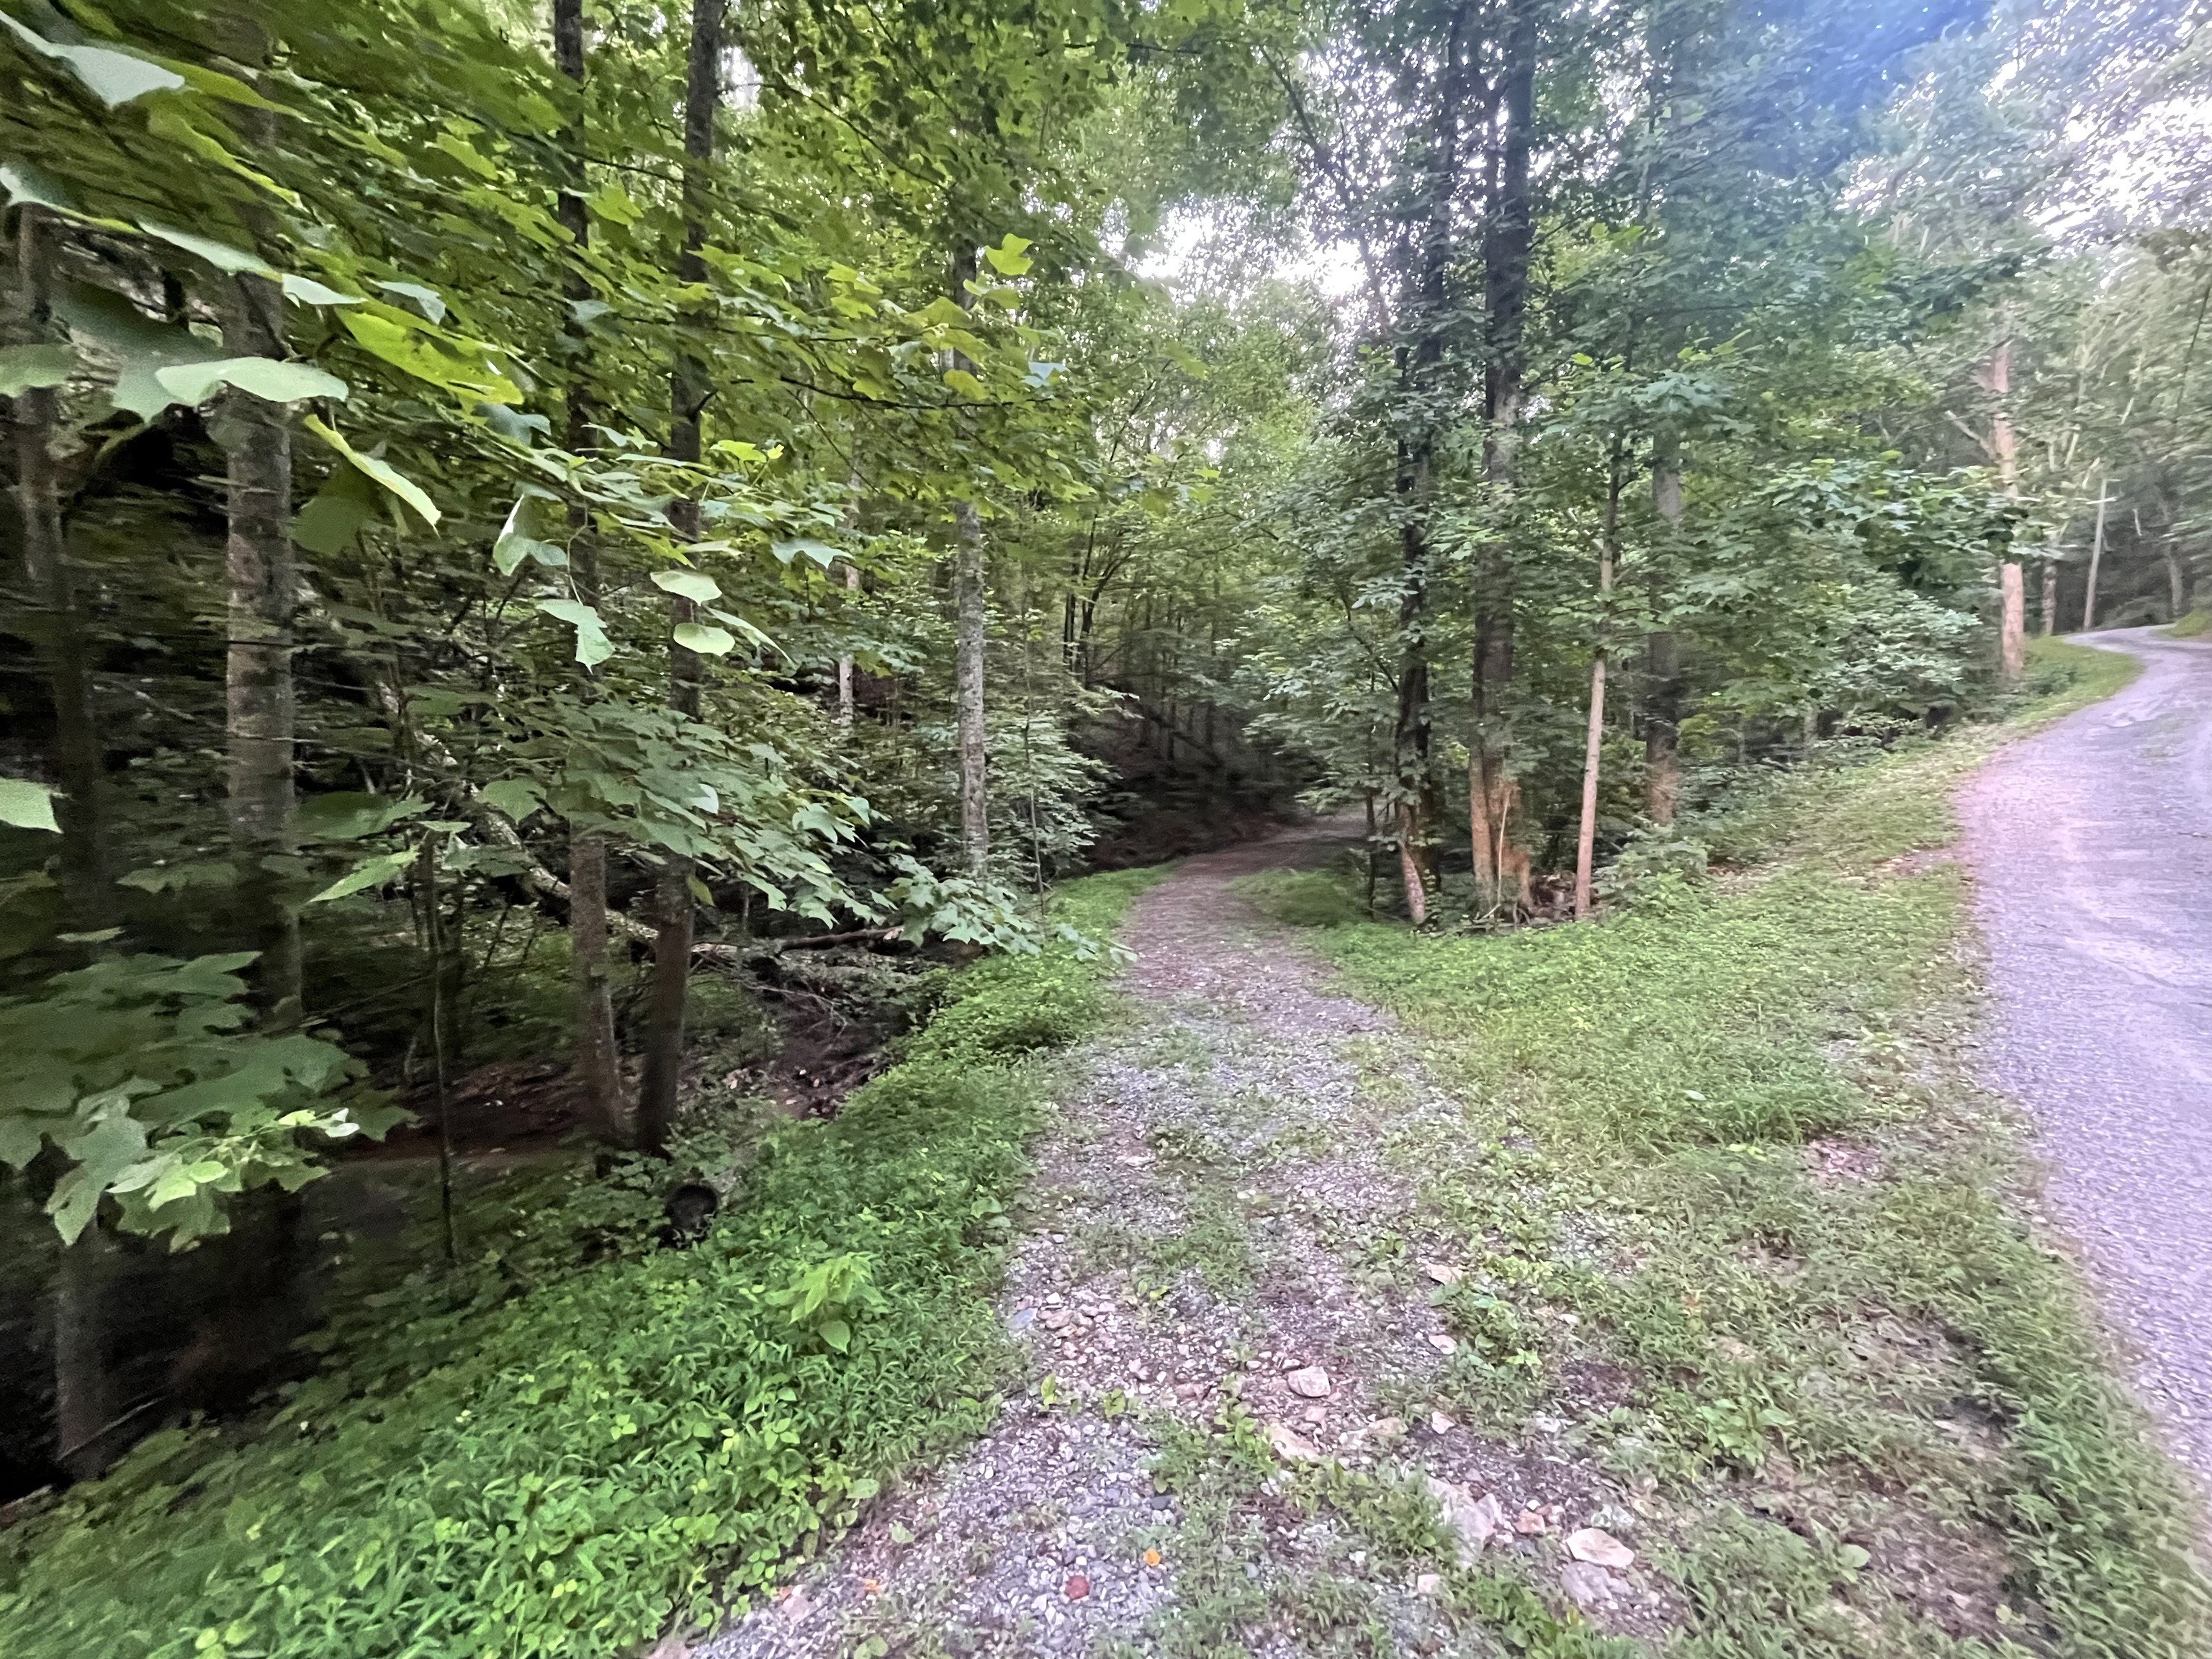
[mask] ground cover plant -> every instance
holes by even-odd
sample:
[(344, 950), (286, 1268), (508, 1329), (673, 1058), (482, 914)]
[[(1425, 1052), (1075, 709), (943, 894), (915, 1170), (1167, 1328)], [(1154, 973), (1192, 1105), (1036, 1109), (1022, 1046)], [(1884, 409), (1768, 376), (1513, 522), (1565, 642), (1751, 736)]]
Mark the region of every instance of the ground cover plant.
[[(1913, 745), (1860, 767), (1795, 776), (1734, 827), (1759, 861), (1698, 886), (1677, 885), (1594, 927), (1444, 940), (1358, 925), (1318, 936), (1352, 986), (1411, 1023), (1431, 1073), (1466, 1105), (1465, 1122), (1403, 1133), (1393, 1155), (1420, 1176), (1422, 1212), (1470, 1268), (1443, 1306), (1479, 1359), (1460, 1373), (1468, 1404), (1506, 1431), (1530, 1409), (1570, 1416), (1589, 1452), (1679, 1505), (1681, 1545), (1668, 1569), (1690, 1608), (1681, 1651), (1702, 1656), (2014, 1653), (2185, 1656), (2212, 1638), (2189, 1510), (2106, 1364), (2077, 1278), (2038, 1229), (2018, 1117), (1972, 1079), (1973, 1003), (1960, 873), (1935, 855), (1953, 836), (1948, 793), (2014, 724)], [(2021, 720), (2038, 720), (2108, 692), (2135, 672), (2130, 659), (2053, 645), (2039, 653), (2046, 694)], [(1498, 1349), (1522, 1349), (1542, 1384), (1533, 1401), (1503, 1387)]]
[[(0, 1650), (30, 1659), (97, 1652), (118, 1656), (605, 1656), (760, 1591), (788, 1559), (848, 1521), (883, 1477), (988, 1419), (1001, 1346), (988, 1299), (1040, 1092), (1024, 1056), (1066, 1041), (1106, 1016), (1112, 958), (1060, 943), (1039, 955), (988, 963), (910, 1043), (902, 1061), (857, 1092), (833, 1121), (787, 1123), (768, 1135), (725, 1200), (722, 1224), (688, 1250), (657, 1249), (640, 1224), (607, 1259), (574, 1261), (575, 1215), (538, 1187), (513, 1199), (513, 1222), (482, 1262), (390, 1297), (374, 1327), (251, 1435), (179, 1430), (148, 1440), (106, 1480), (79, 1487), (0, 1539)], [(1088, 878), (1054, 895), (1058, 919), (1103, 936), (1151, 872)]]

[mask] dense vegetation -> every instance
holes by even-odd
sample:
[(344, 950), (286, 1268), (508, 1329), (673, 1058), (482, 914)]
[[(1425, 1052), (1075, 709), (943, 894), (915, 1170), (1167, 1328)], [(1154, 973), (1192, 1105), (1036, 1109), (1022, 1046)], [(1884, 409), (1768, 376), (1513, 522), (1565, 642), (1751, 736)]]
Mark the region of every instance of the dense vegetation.
[[(2204, 76), (2190, 8), (2176, 3), (1454, 0), (727, 7), (722, 0), (4, 2), (0, 161), (9, 243), (0, 355), (11, 488), (0, 652), (0, 1318), (9, 1492), (93, 1477), (188, 1403), (238, 1408), (270, 1366), (204, 1400), (183, 1383), (238, 1340), (210, 1323), (150, 1360), (111, 1328), (119, 1285), (293, 1270), (328, 1172), (388, 1169), (423, 1232), (354, 1264), (376, 1315), (331, 1321), (275, 1440), (233, 1462), (212, 1433), (164, 1434), (9, 1540), (0, 1618), (38, 1652), (63, 1584), (107, 1586), (82, 1630), (153, 1650), (404, 1653), (421, 1619), (496, 1621), (520, 1652), (596, 1652), (749, 1588), (884, 1472), (972, 1419), (988, 1389), (980, 1301), (1037, 1085), (1002, 1058), (1066, 1042), (1101, 1017), (1115, 894), (1069, 878), (1205, 844), (1288, 805), (1364, 809), (1364, 888), (1290, 880), (1273, 897), (1310, 922), (1380, 911), (1419, 928), (1489, 934), (1686, 888), (1776, 769), (2011, 704), (2032, 629), (2187, 614), (2203, 515), (2206, 167), (2186, 120)], [(1641, 1152), (1812, 1131), (1844, 1106), (1785, 1062), (1739, 1094), (1580, 1103)], [(802, 1057), (848, 1026), (887, 1039), (921, 1024), (906, 1057), (819, 1128), (784, 1121), (796, 1094), (824, 1110), (877, 1060)], [(740, 1218), (682, 1255), (644, 1249), (675, 1183), (710, 1186)], [(788, 1437), (741, 1444), (688, 1402), (763, 1391), (791, 1406)], [(232, 1519), (133, 1587), (117, 1566), (228, 1492)], [(532, 1352), (589, 1355), (605, 1386), (532, 1382)], [(533, 1457), (562, 1435), (579, 1447), (553, 1519)], [(514, 1096), (555, 1103), (507, 1170)]]

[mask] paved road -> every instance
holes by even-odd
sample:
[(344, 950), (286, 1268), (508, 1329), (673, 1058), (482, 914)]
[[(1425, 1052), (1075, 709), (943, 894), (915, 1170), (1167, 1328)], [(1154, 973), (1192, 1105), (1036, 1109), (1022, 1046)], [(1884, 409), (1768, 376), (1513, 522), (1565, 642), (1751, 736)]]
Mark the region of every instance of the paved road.
[(2133, 653), (2146, 666), (2130, 689), (2000, 754), (1960, 799), (1990, 957), (1996, 1018), (1991, 1051), (1994, 1081), (2035, 1114), (2058, 1215), (2079, 1240), (2112, 1323), (2136, 1348), (2141, 1392), (2169, 1427), (2174, 1448), (2212, 1491), (2212, 642), (2173, 641), (2145, 628), (2100, 634), (2081, 641)]

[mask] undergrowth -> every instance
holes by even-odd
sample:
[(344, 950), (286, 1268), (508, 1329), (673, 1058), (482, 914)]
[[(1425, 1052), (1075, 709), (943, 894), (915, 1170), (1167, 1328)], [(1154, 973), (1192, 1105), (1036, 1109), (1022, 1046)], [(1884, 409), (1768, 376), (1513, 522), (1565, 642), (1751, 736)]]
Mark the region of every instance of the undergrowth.
[(1912, 859), (1952, 840), (1951, 791), (2000, 742), (2126, 683), (2132, 659), (2050, 642), (2036, 651), (2038, 688), (2007, 723), (1912, 744), (1863, 765), (1784, 777), (1703, 830), (1736, 868), (1707, 882), (1674, 881), (1598, 924), (1441, 940), (1368, 924), (1319, 935), (1358, 994), (1392, 1008), (1422, 1036), (1430, 1073), (1466, 1104), (1461, 1124), (1403, 1130), (1388, 1152), (1421, 1182), (1422, 1224), (1453, 1236), (1472, 1273), (1443, 1310), (1465, 1343), (1526, 1347), (1550, 1410), (1624, 1480), (1655, 1481), (1677, 1517), (1676, 1547), (1654, 1551), (1686, 1607), (1684, 1659), (1853, 1659), (2051, 1654), (2081, 1659), (2193, 1659), (2212, 1650), (2212, 1602), (2192, 1559), (2194, 1518), (2112, 1372), (2076, 1278), (2026, 1221), (2032, 1185), (2015, 1115), (1972, 1084), (1966, 1057), (1977, 1009), (1957, 944), (1967, 921), (1956, 868)]
[[(795, 1553), (809, 1553), (902, 1465), (985, 1425), (1003, 1353), (988, 1298), (1044, 1087), (1023, 1055), (1077, 1037), (1108, 1014), (1109, 962), (1055, 945), (1037, 957), (995, 959), (956, 979), (944, 1011), (830, 1122), (788, 1122), (769, 1133), (708, 1237), (684, 1252), (643, 1248), (641, 1232), (579, 1261), (575, 1241), (610, 1212), (591, 1182), (541, 1176), (514, 1195), (495, 1247), (460, 1270), (419, 1280), (365, 1312), (342, 1357), (247, 1438), (203, 1428), (167, 1432), (144, 1442), (106, 1480), (73, 1489), (45, 1512), (0, 1535), (0, 1651), (12, 1659), (603, 1659), (760, 1593)], [(1109, 933), (1152, 872), (1093, 877), (1060, 890), (1056, 918), (1094, 936)]]
[(2212, 632), (2212, 610), (2196, 608), (2175, 619), (2165, 630), (2172, 637), (2186, 639), (2201, 638)]

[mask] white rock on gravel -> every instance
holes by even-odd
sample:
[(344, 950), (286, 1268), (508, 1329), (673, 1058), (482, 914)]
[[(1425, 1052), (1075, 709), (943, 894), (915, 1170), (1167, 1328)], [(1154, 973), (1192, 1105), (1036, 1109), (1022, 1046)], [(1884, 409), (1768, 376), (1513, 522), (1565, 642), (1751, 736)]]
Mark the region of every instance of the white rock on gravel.
[(1620, 1587), (1613, 1577), (1601, 1565), (1575, 1560), (1568, 1564), (1561, 1571), (1561, 1586), (1579, 1607), (1589, 1611), (1613, 1601)]
[(1504, 1524), (1503, 1510), (1495, 1495), (1487, 1493), (1479, 1499), (1473, 1498), (1465, 1486), (1428, 1475), (1425, 1479), (1428, 1490), (1437, 1501), (1447, 1527), (1455, 1534), (1460, 1565), (1470, 1565), (1480, 1556), (1488, 1541)]
[(1636, 1553), (1608, 1533), (1598, 1528), (1588, 1527), (1571, 1534), (1565, 1541), (1568, 1551), (1577, 1560), (1607, 1568), (1626, 1568), (1633, 1563)]
[(1289, 1462), (1318, 1462), (1322, 1453), (1314, 1443), (1285, 1425), (1271, 1423), (1263, 1426), (1263, 1436), (1277, 1455)]
[(1284, 1380), (1291, 1392), (1306, 1399), (1319, 1400), (1328, 1398), (1332, 1391), (1331, 1381), (1325, 1369), (1318, 1365), (1310, 1365), (1289, 1372)]

